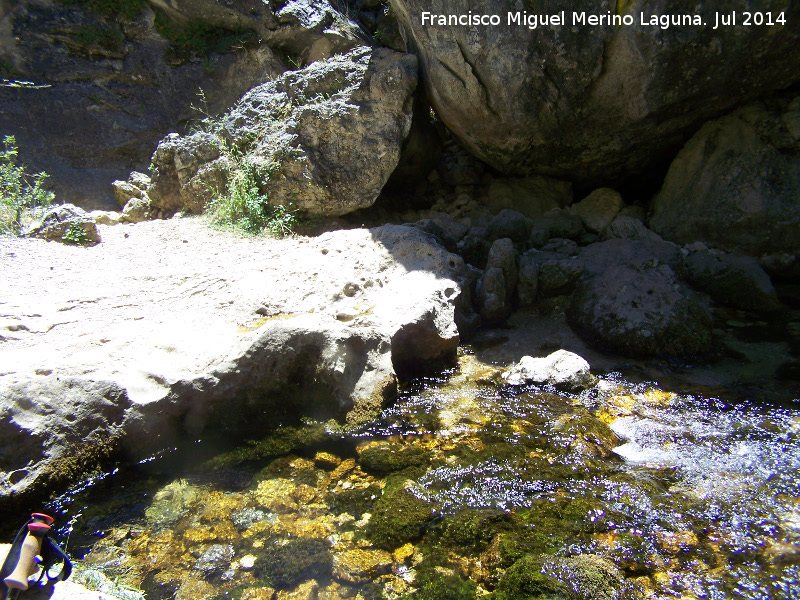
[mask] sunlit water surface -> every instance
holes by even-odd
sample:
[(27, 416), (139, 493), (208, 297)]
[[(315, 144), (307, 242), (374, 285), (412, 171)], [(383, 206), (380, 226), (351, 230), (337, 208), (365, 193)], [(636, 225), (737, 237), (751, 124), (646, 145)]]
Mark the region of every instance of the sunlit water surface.
[(800, 598), (800, 407), (737, 403), (663, 389), (655, 382), (633, 385), (613, 373), (579, 397), (536, 388), (511, 388), (500, 384), (493, 369), (464, 354), (458, 369), (438, 379), (416, 381), (382, 417), (355, 432), (341, 434), (318, 424), (282, 428), (265, 439), (200, 461), (211, 451), (199, 444), (180, 468), (169, 458), (150, 461), (132, 472), (111, 474), (56, 501), (69, 551), (81, 559), (78, 578), (130, 598), (297, 598), (472, 598), (494, 593), (500, 598)]

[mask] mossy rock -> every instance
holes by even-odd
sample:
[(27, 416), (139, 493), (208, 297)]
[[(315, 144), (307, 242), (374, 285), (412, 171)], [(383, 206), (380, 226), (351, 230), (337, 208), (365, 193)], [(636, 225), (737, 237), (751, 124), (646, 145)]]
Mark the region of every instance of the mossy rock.
[(594, 498), (576, 497), (560, 499), (556, 501), (548, 499), (541, 499), (534, 502), (532, 507), (520, 512), (526, 522), (535, 528), (541, 530), (558, 533), (562, 536), (567, 535), (595, 533), (605, 532), (608, 528), (609, 511), (604, 503)]
[(439, 546), (430, 546), (423, 542), (422, 551), (424, 558), (416, 568), (417, 573), (414, 584), (417, 589), (414, 594), (401, 596), (401, 600), (473, 600), (476, 596), (476, 585), (471, 581), (460, 576), (446, 566), (450, 562), (448, 550)]
[(331, 510), (334, 514), (348, 513), (358, 518), (366, 512), (371, 512), (374, 505), (381, 496), (381, 491), (379, 487), (375, 486), (370, 486), (363, 489), (351, 489), (332, 492), (328, 497), (328, 503)]
[(615, 600), (621, 598), (624, 581), (618, 569), (610, 562), (594, 555), (581, 555), (565, 558), (542, 555), (527, 555), (512, 565), (500, 580), (495, 596), (495, 600)]
[(527, 555), (514, 563), (506, 572), (501, 579), (495, 594), (495, 600), (523, 600), (558, 599), (569, 600), (570, 598), (565, 586), (558, 580), (546, 574), (543, 569), (544, 556)]
[(484, 551), (498, 533), (512, 530), (515, 526), (511, 515), (499, 510), (480, 510), (469, 509), (461, 511), (455, 515), (445, 518), (441, 530), (439, 544), (462, 555), (478, 554)]
[(292, 451), (320, 443), (328, 438), (328, 433), (324, 425), (320, 424), (299, 426), (280, 426), (266, 436), (258, 440), (249, 440), (242, 445), (230, 451), (221, 454), (209, 461), (208, 466), (218, 468), (237, 464), (243, 462), (285, 455)]
[[(455, 574), (451, 575), (432, 571), (425, 576), (420, 576), (415, 584), (419, 587), (413, 597), (414, 600), (474, 600), (476, 597), (476, 584)], [(411, 597), (402, 597), (411, 600)]]
[(256, 575), (263, 579), (272, 587), (281, 589), (290, 587), (309, 578), (316, 578), (329, 577), (331, 573), (332, 557), (330, 553), (328, 544), (323, 540), (308, 538), (297, 538), (282, 545), (274, 544), (266, 545), (261, 558), (257, 564)]
[(402, 446), (398, 444), (382, 444), (367, 448), (359, 454), (359, 463), (364, 470), (371, 473), (380, 475), (400, 471), (407, 468), (425, 465), (429, 463), (429, 454), (423, 449), (416, 446)]
[(598, 455), (607, 458), (613, 456), (613, 449), (621, 444), (620, 440), (607, 424), (593, 416), (576, 414), (560, 418), (555, 429), (560, 435), (572, 439), (573, 443), (578, 440), (582, 441)]
[(376, 546), (386, 549), (393, 549), (409, 542), (415, 541), (421, 537), (425, 526), (435, 518), (433, 508), (430, 503), (416, 496), (412, 490), (413, 482), (407, 482), (407, 484), (385, 493), (376, 504), (370, 522), (369, 537)]

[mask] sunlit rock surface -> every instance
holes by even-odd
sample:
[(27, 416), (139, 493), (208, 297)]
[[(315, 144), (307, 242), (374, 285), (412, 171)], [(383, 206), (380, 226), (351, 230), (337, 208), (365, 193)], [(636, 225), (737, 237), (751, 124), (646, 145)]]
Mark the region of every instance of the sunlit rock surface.
[[(185, 220), (108, 227), (105, 242), (91, 250), (80, 249), (79, 261), (39, 240), (3, 240), (2, 268), (9, 276), (1, 353), (2, 423), (7, 435), (2, 467), (7, 474), (4, 495), (16, 495), (52, 472), (61, 480), (73, 477), (121, 447), (139, 456), (175, 443), (180, 437), (235, 431), (237, 435), (256, 432), (290, 414), (304, 414), (322, 419), (335, 418), (352, 425), (373, 416), (396, 395), (397, 377), (434, 372), (453, 362), (460, 339), (455, 320), (456, 301), (461, 293), (462, 259), (439, 246), (429, 235), (416, 228), (389, 225), (371, 230), (345, 230), (314, 237), (265, 242), (211, 233), (201, 221)], [(62, 416), (58, 402), (67, 387), (78, 409)], [(58, 463), (54, 460), (70, 452), (81, 457)]]

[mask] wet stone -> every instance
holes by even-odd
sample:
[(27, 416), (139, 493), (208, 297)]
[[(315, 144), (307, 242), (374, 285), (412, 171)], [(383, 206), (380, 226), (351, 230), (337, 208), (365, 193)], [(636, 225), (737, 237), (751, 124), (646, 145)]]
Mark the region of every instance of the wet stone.
[(272, 588), (266, 587), (262, 587), (258, 588), (252, 588), (242, 591), (241, 600), (272, 600), (276, 591)]
[(234, 555), (233, 547), (230, 545), (214, 544), (199, 557), (194, 565), (194, 569), (201, 572), (204, 576), (209, 577), (223, 572), (228, 566), (232, 560)]
[(277, 520), (277, 515), (268, 514), (261, 510), (249, 507), (231, 513), (231, 519), (238, 530), (242, 531), (246, 530), (256, 523), (266, 520), (273, 522)]
[(314, 600), (318, 597), (319, 585), (314, 579), (303, 583), (298, 586), (293, 590), (289, 591), (279, 591), (276, 596), (276, 600)]
[(392, 555), (387, 552), (380, 550), (355, 549), (334, 555), (332, 564), (334, 577), (353, 584), (368, 582), (381, 574), (389, 573), (392, 562)]
[(254, 493), (254, 496), (257, 503), (271, 512), (282, 514), (288, 513), (296, 511), (298, 507), (293, 497), (296, 487), (294, 483), (287, 479), (277, 478), (260, 482)]
[(314, 457), (314, 462), (317, 467), (330, 470), (334, 469), (341, 464), (342, 459), (328, 452), (317, 452)]
[(301, 538), (284, 541), (277, 541), (263, 548), (262, 557), (256, 567), (256, 575), (266, 581), (270, 586), (281, 589), (290, 588), (311, 577), (322, 577), (329, 576), (331, 571), (331, 557), (328, 543), (320, 539)]

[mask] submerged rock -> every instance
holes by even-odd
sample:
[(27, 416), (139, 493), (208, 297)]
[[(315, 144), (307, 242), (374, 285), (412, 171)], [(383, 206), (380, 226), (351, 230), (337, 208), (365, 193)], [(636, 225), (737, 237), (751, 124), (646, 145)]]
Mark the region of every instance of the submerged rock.
[(202, 489), (190, 484), (185, 479), (179, 479), (172, 482), (160, 490), (154, 495), (152, 503), (145, 511), (145, 515), (149, 524), (157, 531), (175, 524), (178, 520), (186, 514), (189, 508), (197, 502), (203, 493)]
[(590, 373), (590, 367), (587, 361), (576, 354), (563, 350), (559, 350), (546, 357), (536, 358), (529, 356), (525, 356), (504, 375), (503, 379), (510, 385), (522, 385), (528, 383), (553, 385), (557, 388), (570, 392), (577, 392), (592, 387), (597, 383), (597, 379)]
[(234, 548), (230, 545), (214, 544), (205, 551), (197, 560), (194, 565), (194, 570), (200, 571), (204, 576), (209, 577), (222, 573), (232, 561), (234, 554)]
[(416, 540), (422, 536), (424, 526), (433, 520), (435, 516), (432, 504), (419, 496), (421, 491), (413, 481), (407, 481), (393, 489), (385, 491), (383, 496), (376, 503), (370, 520), (368, 534), (373, 543), (380, 548), (390, 550)]
[(338, 579), (353, 584), (365, 583), (371, 581), (381, 574), (388, 573), (393, 562), (392, 554), (382, 550), (356, 549), (334, 554), (332, 564), (333, 575)]
[(245, 530), (257, 523), (268, 519), (267, 515), (264, 511), (253, 508), (245, 508), (231, 513), (231, 519), (236, 527), (241, 531)]
[(497, 600), (514, 600), (544, 598), (568, 598), (572, 600), (617, 600), (622, 598), (623, 577), (614, 564), (596, 555), (584, 554), (566, 558), (543, 555), (529, 555), (521, 559), (508, 569), (500, 581), (496, 594)]

